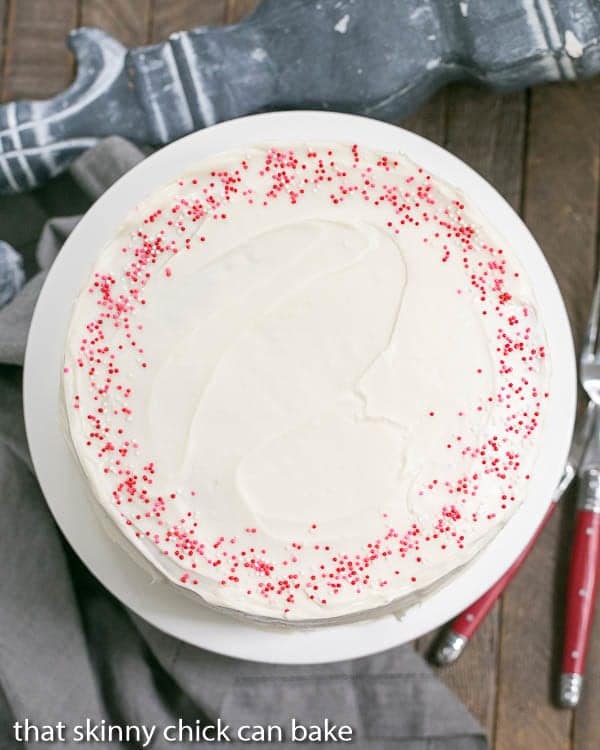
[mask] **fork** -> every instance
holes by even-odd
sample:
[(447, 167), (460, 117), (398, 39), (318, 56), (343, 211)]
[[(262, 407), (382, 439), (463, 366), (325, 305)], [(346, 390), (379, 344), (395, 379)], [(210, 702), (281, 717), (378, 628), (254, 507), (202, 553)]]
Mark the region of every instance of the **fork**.
[[(569, 574), (567, 588), (562, 666), (559, 687), (559, 702), (562, 707), (573, 708), (578, 704), (581, 696), (586, 657), (596, 597), (598, 592), (600, 557), (600, 425), (597, 417), (592, 434), (578, 471), (578, 493), (575, 528), (572, 544)], [(596, 283), (591, 311), (580, 359), (580, 382), (590, 399), (596, 406), (600, 405), (600, 346), (599, 337), (600, 315), (600, 273)]]
[(464, 610), (441, 635), (433, 655), (438, 665), (443, 666), (449, 665), (458, 659), (499, 598), (523, 565), (541, 533), (557, 507), (558, 502), (571, 484), (577, 474), (579, 466), (596, 422), (596, 408), (592, 401), (589, 401), (574, 430), (572, 443), (562, 476), (555, 490), (547, 513), (527, 545), (507, 572), (475, 602)]

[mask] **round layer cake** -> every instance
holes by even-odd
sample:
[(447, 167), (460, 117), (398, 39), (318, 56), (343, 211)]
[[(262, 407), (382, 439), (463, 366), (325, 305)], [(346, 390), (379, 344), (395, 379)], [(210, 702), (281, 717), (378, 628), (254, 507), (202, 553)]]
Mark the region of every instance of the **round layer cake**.
[(118, 537), (172, 583), (227, 611), (294, 623), (312, 623), (371, 614), (387, 606), (410, 602), (470, 560), (526, 499), (548, 395), (550, 372), (534, 293), (515, 256), (463, 195), (399, 154), (379, 154), (357, 145), (296, 143), (258, 146), (213, 157), (153, 194), (127, 215), (118, 236), (100, 252), (92, 275), (75, 304), (66, 347), (63, 383), (69, 436), (99, 509), (114, 522)]

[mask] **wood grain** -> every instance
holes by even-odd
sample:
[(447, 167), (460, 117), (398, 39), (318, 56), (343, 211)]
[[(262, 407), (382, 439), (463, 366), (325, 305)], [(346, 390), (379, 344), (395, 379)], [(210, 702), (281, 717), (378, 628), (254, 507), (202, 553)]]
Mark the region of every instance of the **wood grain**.
[[(397, 124), (406, 129), (441, 145), (446, 141), (446, 125), (447, 105), (446, 92), (443, 90), (438, 92), (414, 114), (401, 120)], [(432, 642), (432, 636), (425, 636), (415, 641), (414, 646), (424, 657), (428, 652)]]
[(0, 93), (2, 90), (2, 86), (5, 63), (6, 41), (6, 37), (8, 25), (8, 0), (0, 0)]
[[(501, 96), (465, 85), (454, 85), (446, 91), (447, 103), (446, 147), (479, 172), (500, 191), (515, 208), (519, 207), (522, 185), (522, 167), (526, 125), (526, 94)], [(449, 668), (440, 671), (440, 676), (461, 698), (486, 729), (492, 741), (494, 732), (499, 640), (500, 606), (496, 605), (470, 644), (462, 658)], [(419, 645), (422, 649), (432, 641), (431, 636)]]
[(594, 626), (591, 633), (590, 648), (586, 670), (584, 691), (581, 703), (575, 713), (575, 718), (573, 730), (573, 746), (575, 750), (583, 750), (600, 747), (600, 717), (598, 709), (598, 698), (600, 694), (600, 597), (596, 602)]
[(151, 29), (151, 39), (155, 42), (165, 40), (171, 33), (201, 25), (219, 25), (225, 23), (227, 12), (227, 0), (176, 0), (155, 0)]
[(520, 207), (522, 183), (523, 179), (522, 168), (525, 144), (527, 101), (524, 92), (504, 96), (466, 85), (455, 85), (448, 88), (448, 129), (446, 145), (449, 150), (468, 163), (494, 186), (517, 211)]
[[(448, 145), (452, 150), (493, 181), (494, 177), (492, 166), (494, 158), (503, 148), (498, 146), (498, 141), (504, 146), (506, 140), (503, 136), (505, 129), (500, 126), (507, 119), (499, 116), (496, 97), (488, 97), (488, 101), (478, 103), (471, 90), (466, 87), (457, 87), (450, 91), (441, 90), (413, 115), (399, 122), (401, 126), (441, 145)], [(452, 667), (437, 671), (440, 677), (462, 700), (491, 736), (494, 716), (493, 712), (496, 683), (496, 668), (498, 641), (498, 614), (493, 611), (473, 639), (463, 657)], [(437, 633), (431, 633), (419, 639), (415, 644), (420, 653), (428, 656), (437, 638)], [(467, 137), (480, 122), (486, 129), (487, 139)], [(509, 182), (500, 178), (497, 187), (511, 189)], [(518, 120), (523, 127), (523, 117)]]
[[(504, 596), (499, 666), (498, 697), (495, 750), (567, 750), (570, 746), (571, 712), (555, 708), (552, 702), (555, 696), (556, 658), (560, 648), (560, 634), (562, 630), (562, 602), (564, 598), (564, 569), (565, 555), (558, 552), (559, 538), (565, 538), (567, 517), (559, 511), (549, 523), (528, 559)], [(571, 495), (563, 501), (571, 514)]]
[(243, 19), (247, 15), (254, 10), (259, 3), (259, 0), (228, 0), (226, 18), (227, 23), (236, 23)]
[(127, 46), (135, 46), (147, 44), (150, 40), (150, 29), (152, 5), (151, 0), (109, 0), (81, 0), (81, 24), (85, 26), (93, 26), (103, 29)]
[[(587, 318), (596, 269), (596, 240), (598, 213), (598, 169), (600, 136), (597, 125), (600, 88), (597, 81), (589, 84), (553, 86), (536, 89), (531, 96), (524, 202), (524, 218), (536, 237), (556, 275), (567, 305), (577, 345)], [(565, 582), (572, 511), (572, 492), (550, 523), (524, 567), (505, 595), (502, 621), (496, 750), (568, 750), (586, 750), (597, 745), (597, 729), (595, 744), (571, 743), (571, 712), (557, 709), (553, 705), (561, 649)], [(594, 644), (596, 658), (600, 655), (598, 645)]]
[(43, 98), (63, 90), (70, 83), (73, 72), (73, 58), (64, 43), (70, 30), (77, 26), (78, 14), (77, 0), (54, 0), (50, 3), (37, 0), (11, 0), (7, 20), (5, 65), (1, 95), (3, 100), (22, 98)]
[[(67, 34), (77, 23), (77, 0), (59, 0), (55, 3), (41, 2), (34, 0), (0, 0), (0, 16), (3, 21), (3, 32), (0, 38), (0, 57), (2, 61), (0, 81), (0, 101), (23, 97), (47, 97), (65, 88), (71, 80), (73, 69), (73, 59), (65, 45)], [(0, 207), (1, 238), (10, 241), (24, 255), (26, 273), (30, 275), (37, 269), (34, 253), (41, 229), (48, 216), (36, 193), (32, 192), (3, 198)], [(40, 32), (43, 28), (43, 43), (40, 43)], [(18, 217), (28, 216), (26, 223)]]
[[(586, 261), (581, 269), (567, 268), (569, 254), (573, 266), (578, 266), (580, 254), (571, 254), (573, 246), (570, 242), (567, 246), (570, 250), (561, 254), (559, 260), (554, 262), (560, 283), (565, 286), (578, 344), (581, 339), (594, 278), (594, 272), (598, 271), (597, 240), (600, 217), (598, 213), (600, 164), (600, 135), (596, 126), (600, 117), (600, 80), (595, 80), (572, 89), (562, 106), (568, 107), (576, 99), (578, 103), (576, 109), (579, 113), (578, 121), (586, 124), (582, 128), (583, 142), (579, 147), (580, 153), (575, 167), (584, 171), (579, 177), (579, 183), (572, 187), (578, 191), (591, 191), (580, 195), (584, 204), (580, 205), (575, 194), (571, 199), (569, 215), (573, 212), (572, 222), (577, 224), (578, 230), (572, 242), (584, 242), (586, 249), (583, 253)], [(600, 747), (600, 716), (597, 703), (600, 692), (600, 599), (596, 604), (596, 615), (591, 635), (583, 698), (582, 702), (575, 713), (572, 737), (574, 750), (583, 750)], [(568, 141), (562, 152), (570, 155)], [(576, 133), (571, 131), (571, 138), (577, 138)], [(554, 610), (562, 614), (559, 606)], [(587, 271), (589, 278), (582, 278)]]
[(446, 138), (447, 98), (445, 90), (441, 90), (420, 108), (418, 112), (398, 122), (402, 127), (426, 138), (438, 144), (443, 146)]

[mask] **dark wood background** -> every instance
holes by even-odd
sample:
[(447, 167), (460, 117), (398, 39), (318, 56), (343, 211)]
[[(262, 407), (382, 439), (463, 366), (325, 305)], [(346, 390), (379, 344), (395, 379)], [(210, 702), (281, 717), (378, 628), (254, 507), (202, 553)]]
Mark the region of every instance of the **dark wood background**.
[[(567, 304), (577, 346), (581, 339), (595, 278), (597, 262), (600, 136), (600, 80), (576, 84), (547, 86), (502, 96), (465, 85), (454, 85), (441, 92), (419, 112), (401, 124), (448, 148), (485, 176), (522, 215), (544, 251), (556, 275)], [(577, 711), (559, 710), (553, 704), (562, 634), (562, 610), (573, 513), (573, 492), (569, 493), (527, 562), (458, 664), (440, 673), (444, 681), (455, 691), (487, 729), (493, 750), (592, 750), (600, 746), (600, 616), (596, 618), (586, 679), (585, 697)], [(63, 43), (69, 30), (81, 24), (104, 28), (129, 46), (163, 40), (171, 32), (201, 24), (233, 23), (255, 6), (254, 0), (0, 0), (0, 99), (44, 98), (67, 87), (74, 74), (74, 62)], [(43, 218), (58, 211), (56, 191), (41, 191), (0, 201), (0, 235), (25, 250), (33, 245)], [(10, 218), (26, 204), (30, 209), (31, 221), (17, 224)], [(425, 653), (431, 642), (432, 635), (416, 644)]]

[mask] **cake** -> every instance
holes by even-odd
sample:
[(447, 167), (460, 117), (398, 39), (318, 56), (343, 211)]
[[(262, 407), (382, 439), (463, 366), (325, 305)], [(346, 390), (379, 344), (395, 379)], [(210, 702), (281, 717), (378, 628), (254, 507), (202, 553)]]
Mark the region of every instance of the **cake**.
[(62, 382), (67, 434), (89, 485), (95, 506), (114, 530), (114, 536), (169, 584), (191, 593), (199, 601), (231, 613), (292, 624), (319, 623), (370, 616), (423, 597), (475, 556), (528, 498), (547, 400), (551, 372), (534, 292), (515, 254), (464, 195), (402, 155), (378, 153), (354, 143), (277, 143), (221, 153), (196, 166), (131, 209), (115, 239), (99, 252), (93, 272), (76, 300), (67, 339)]

